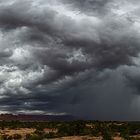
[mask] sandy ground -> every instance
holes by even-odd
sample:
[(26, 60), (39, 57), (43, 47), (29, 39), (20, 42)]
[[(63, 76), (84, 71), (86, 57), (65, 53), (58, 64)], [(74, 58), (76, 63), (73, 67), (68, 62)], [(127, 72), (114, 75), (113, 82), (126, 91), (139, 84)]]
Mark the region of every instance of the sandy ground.
[[(31, 134), (35, 132), (37, 130), (33, 128), (25, 128), (13, 129), (9, 129), (7, 128), (3, 130), (0, 129), (0, 135), (5, 135), (12, 136), (16, 134), (18, 134), (22, 136), (24, 139), (27, 134)], [(56, 138), (50, 140), (102, 140), (102, 137), (98, 137), (82, 136), (70, 136), (68, 137)], [(45, 128), (44, 131), (46, 133), (53, 132), (55, 133), (59, 130), (55, 129), (51, 129)], [(117, 138), (117, 136), (112, 139), (114, 140), (124, 140), (124, 139), (118, 136)], [(138, 137), (138, 135), (136, 136), (132, 136), (134, 137)], [(49, 139), (44, 139), (47, 140)]]
[(11, 136), (15, 134), (20, 134), (18, 135), (25, 136), (27, 134), (31, 134), (35, 132), (36, 129), (30, 128), (20, 128), (18, 129), (8, 129), (0, 130), (0, 135), (7, 135)]
[(45, 128), (44, 131), (46, 133), (51, 133), (49, 132), (57, 133), (59, 131), (57, 129), (53, 129)]
[[(71, 136), (69, 137), (65, 137), (52, 139), (50, 140), (102, 140), (102, 137), (95, 137), (81, 136)], [(46, 138), (45, 140), (47, 140)]]
[(125, 140), (123, 138), (119, 137), (114, 137), (113, 140)]
[[(69, 137), (65, 137), (52, 139), (50, 140), (102, 140), (102, 137), (96, 137), (82, 136), (73, 136)], [(123, 138), (119, 137), (114, 137), (113, 140), (125, 140)], [(47, 140), (49, 139), (44, 139)]]

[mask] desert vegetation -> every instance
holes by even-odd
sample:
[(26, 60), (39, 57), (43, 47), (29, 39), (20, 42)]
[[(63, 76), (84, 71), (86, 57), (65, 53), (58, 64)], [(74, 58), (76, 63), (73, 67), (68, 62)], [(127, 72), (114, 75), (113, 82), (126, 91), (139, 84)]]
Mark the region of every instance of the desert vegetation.
[(10, 121), (1, 121), (0, 124), (0, 140), (45, 140), (49, 139), (58, 140), (62, 139), (63, 140), (140, 140), (140, 122), (109, 122), (89, 121), (84, 121), (58, 122), (30, 122)]

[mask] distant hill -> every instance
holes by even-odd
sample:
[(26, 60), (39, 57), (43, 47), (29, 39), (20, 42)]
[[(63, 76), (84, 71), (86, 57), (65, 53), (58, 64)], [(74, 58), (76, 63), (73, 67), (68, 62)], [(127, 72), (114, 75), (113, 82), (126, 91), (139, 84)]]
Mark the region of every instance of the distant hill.
[(68, 121), (79, 120), (79, 118), (74, 116), (68, 115), (35, 115), (19, 114), (16, 115), (12, 114), (0, 114), (0, 121), (4, 120), (5, 121)]

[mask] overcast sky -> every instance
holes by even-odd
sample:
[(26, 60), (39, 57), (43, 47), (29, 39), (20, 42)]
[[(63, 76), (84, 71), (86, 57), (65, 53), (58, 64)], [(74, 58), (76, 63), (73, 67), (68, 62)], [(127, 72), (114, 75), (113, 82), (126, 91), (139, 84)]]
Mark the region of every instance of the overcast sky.
[(68, 114), (89, 119), (104, 120), (140, 120), (140, 0), (0, 0), (0, 113), (22, 113), (57, 114)]

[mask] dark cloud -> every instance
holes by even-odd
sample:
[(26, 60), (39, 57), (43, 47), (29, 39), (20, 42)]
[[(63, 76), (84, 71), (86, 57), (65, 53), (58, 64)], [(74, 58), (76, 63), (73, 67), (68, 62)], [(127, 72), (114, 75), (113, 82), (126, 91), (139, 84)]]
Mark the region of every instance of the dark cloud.
[(93, 119), (137, 120), (140, 115), (139, 108), (139, 83), (140, 79), (139, 72), (139, 58), (140, 46), (139, 38), (140, 34), (139, 29), (139, 10), (138, 1), (136, 0), (132, 2), (128, 0), (123, 1), (107, 0), (52, 0), (45, 2), (41, 0), (34, 1), (30, 0), (25, 0), (21, 2), (17, 0), (0, 0), (0, 97), (0, 108), (1, 112), (27, 113), (31, 112), (36, 113), (66, 113)]
[(105, 14), (109, 11), (107, 7), (107, 4), (108, 6), (111, 1), (112, 3), (112, 0), (74, 0), (76, 1), (72, 0), (73, 1), (67, 0), (62, 0), (65, 4), (69, 4), (73, 9), (80, 10), (78, 11), (82, 13), (85, 12), (86, 12), (86, 14), (92, 15), (101, 14)]

